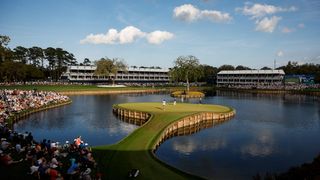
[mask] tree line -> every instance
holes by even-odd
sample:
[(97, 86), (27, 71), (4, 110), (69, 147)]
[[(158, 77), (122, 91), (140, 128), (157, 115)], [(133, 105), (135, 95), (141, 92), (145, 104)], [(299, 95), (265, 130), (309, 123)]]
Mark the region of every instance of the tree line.
[[(0, 82), (32, 81), (35, 80), (49, 80), (58, 81), (61, 75), (66, 69), (68, 65), (79, 65), (73, 54), (61, 48), (55, 48), (51, 47), (43, 48), (35, 46), (28, 48), (22, 46), (18, 46), (13, 49), (7, 47), (11, 39), (7, 36), (0, 35)], [(200, 64), (199, 59), (194, 56), (179, 56), (174, 62), (174, 67), (171, 68), (170, 73), (172, 77), (172, 81), (182, 81), (187, 82), (191, 81), (206, 82), (209, 84), (214, 84), (218, 72), (222, 70), (251, 70), (251, 68), (241, 65), (235, 66), (226, 64), (219, 67), (215, 67), (204, 64)], [(86, 57), (80, 65), (98, 65), (105, 68), (97, 68), (95, 75), (105, 75), (114, 74), (115, 70), (122, 70), (127, 68), (126, 62), (118, 58), (111, 59), (107, 58), (102, 58), (96, 61), (92, 62)], [(301, 64), (289, 61), (287, 65), (276, 68), (279, 69), (283, 69), (286, 74), (298, 74), (315, 75), (315, 83), (320, 83), (320, 65), (311, 63)], [(261, 70), (271, 70), (271, 67), (262, 67)], [(158, 69), (161, 67), (149, 67), (150, 68)], [(132, 68), (138, 68), (137, 66), (132, 66)], [(147, 68), (147, 67), (141, 66), (139, 68)]]
[[(8, 45), (11, 39), (7, 36), (0, 35), (0, 81), (3, 82), (29, 81), (36, 80), (51, 80), (55, 81), (59, 80), (61, 75), (66, 69), (68, 65), (76, 65), (77, 62), (73, 54), (61, 48), (55, 48), (51, 47), (43, 48), (35, 46), (28, 48), (22, 46), (18, 46), (13, 49), (9, 49)], [(87, 58), (85, 58), (82, 64), (86, 65), (90, 65), (91, 61)]]
[[(208, 65), (204, 64), (200, 64), (199, 59), (194, 56), (181, 56), (177, 58), (174, 62), (174, 67), (170, 71), (171, 76), (172, 80), (177, 82), (181, 81), (186, 82), (188, 87), (189, 81), (194, 82), (205, 82), (208, 84), (214, 84), (216, 80), (217, 73), (223, 70), (257, 70), (241, 65), (235, 66), (226, 64), (219, 67), (215, 67)], [(298, 62), (293, 62), (289, 61), (287, 65), (276, 68), (277, 70), (282, 69), (287, 75), (296, 74), (312, 75), (316, 78), (314, 79), (315, 83), (320, 83), (320, 64), (314, 64), (310, 63), (300, 64), (299, 66)], [(272, 70), (272, 68), (264, 66), (259, 70)]]

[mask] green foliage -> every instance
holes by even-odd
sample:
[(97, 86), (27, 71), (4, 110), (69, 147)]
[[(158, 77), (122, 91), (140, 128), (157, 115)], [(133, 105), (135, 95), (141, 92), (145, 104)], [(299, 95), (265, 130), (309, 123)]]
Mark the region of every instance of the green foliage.
[(262, 68), (260, 69), (262, 70), (273, 70), (269, 67), (265, 66)]
[(44, 77), (44, 75), (42, 71), (36, 67), (32, 65), (27, 65), (19, 62), (15, 62), (7, 60), (2, 63), (1, 62), (0, 71), (0, 81), (10, 82), (21, 81), (36, 80), (45, 78)]
[(315, 75), (315, 83), (320, 83), (320, 64), (316, 64), (308, 63), (299, 65), (297, 62), (293, 62), (289, 61), (287, 65), (285, 66), (278, 67), (277, 69), (283, 69), (286, 74), (300, 74), (311, 75)]
[(251, 68), (245, 66), (239, 65), (234, 69), (237, 70), (251, 70)]
[(82, 64), (85, 66), (90, 66), (91, 65), (91, 61), (87, 58), (85, 58)]
[(8, 60), (12, 58), (12, 54), (11, 50), (6, 46), (8, 45), (10, 41), (10, 37), (8, 36), (0, 35), (0, 63), (6, 61), (4, 60)]
[(216, 75), (218, 72), (218, 68), (208, 65), (201, 65), (201, 67), (203, 74), (202, 78), (199, 79), (200, 82), (206, 82), (208, 84), (213, 84), (215, 83)]
[(204, 75), (198, 59), (194, 56), (190, 55), (188, 56), (181, 56), (177, 58), (174, 62), (175, 66), (170, 70), (171, 79), (174, 81), (182, 81), (187, 83), (187, 91), (189, 91), (189, 86), (190, 86), (189, 82), (192, 81), (196, 81), (202, 77)]
[(24, 64), (27, 64), (29, 56), (29, 49), (21, 46), (18, 46), (12, 50), (14, 50), (14, 59)]
[[(34, 46), (30, 48), (19, 46), (15, 47), (12, 52), (7, 46), (11, 39), (7, 36), (0, 35), (0, 66), (1, 64), (0, 73), (0, 81), (27, 81), (39, 79), (44, 79), (44, 77), (50, 77), (53, 79), (57, 80), (61, 77), (62, 72), (66, 70), (67, 65), (76, 65), (76, 60), (73, 54), (61, 48), (54, 48), (50, 47), (43, 49), (40, 47)], [(46, 63), (48, 67), (44, 67)]]
[(113, 75), (112, 80), (114, 85), (114, 80), (116, 76), (118, 71), (125, 71), (127, 70), (127, 66), (124, 61), (117, 58), (112, 59), (106, 58), (101, 58), (101, 59), (95, 62), (95, 63), (97, 67), (94, 73), (95, 75), (102, 76), (108, 76)]
[(234, 66), (230, 65), (223, 65), (218, 68), (219, 71), (226, 70), (235, 70)]

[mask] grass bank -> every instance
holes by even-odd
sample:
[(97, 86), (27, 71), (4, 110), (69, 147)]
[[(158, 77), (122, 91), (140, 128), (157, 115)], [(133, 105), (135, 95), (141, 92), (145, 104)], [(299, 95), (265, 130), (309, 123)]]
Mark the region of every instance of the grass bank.
[(33, 90), (35, 89), (41, 91), (52, 91), (67, 95), (77, 95), (102, 94), (106, 94), (125, 93), (129, 93), (150, 92), (156, 92), (163, 91), (167, 90), (162, 87), (98, 87), (95, 85), (11, 85), (9, 86), (0, 86), (0, 90), (3, 89), (10, 89), (29, 90)]
[(111, 145), (99, 146), (94, 148), (94, 155), (98, 162), (102, 172), (103, 172), (106, 179), (125, 179), (127, 176), (129, 171), (134, 168), (139, 169), (141, 173), (138, 177), (138, 179), (198, 179), (199, 177), (186, 173), (167, 165), (156, 158), (153, 153), (155, 145), (157, 144), (160, 137), (166, 128), (173, 123), (185, 117), (197, 114), (203, 112), (211, 112), (219, 114), (234, 112), (232, 108), (217, 105), (191, 104), (179, 103), (175, 106), (171, 104), (166, 105), (164, 109), (161, 103), (127, 103), (115, 105), (114, 107), (126, 110), (149, 113), (150, 117), (149, 120), (143, 125), (118, 143)]

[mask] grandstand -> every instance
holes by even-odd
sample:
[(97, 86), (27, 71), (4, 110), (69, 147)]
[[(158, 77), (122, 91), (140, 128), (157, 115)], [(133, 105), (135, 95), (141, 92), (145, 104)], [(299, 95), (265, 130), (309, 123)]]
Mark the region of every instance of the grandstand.
[(218, 73), (217, 74), (217, 85), (220, 86), (232, 86), (245, 85), (256, 86), (267, 85), (265, 86), (274, 85), (279, 85), (283, 84), (283, 80), (285, 74), (283, 70), (225, 70)]
[(94, 71), (96, 70), (96, 66), (83, 66), (77, 65), (79, 66), (68, 66), (67, 71), (61, 75), (61, 79), (65, 81), (73, 82), (94, 83), (100, 83), (109, 82), (113, 80), (117, 83), (169, 83), (169, 70), (160, 68), (147, 68), (143, 67), (137, 68), (131, 67), (124, 71), (118, 71), (117, 74), (111, 74), (108, 76), (102, 76), (94, 75)]

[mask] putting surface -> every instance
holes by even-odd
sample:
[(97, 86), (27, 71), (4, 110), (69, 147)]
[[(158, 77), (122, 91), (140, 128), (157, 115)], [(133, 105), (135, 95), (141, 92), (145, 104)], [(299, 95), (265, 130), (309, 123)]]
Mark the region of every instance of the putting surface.
[(167, 165), (156, 158), (153, 153), (153, 148), (159, 137), (170, 124), (184, 117), (194, 114), (202, 112), (227, 113), (234, 111), (232, 108), (217, 105), (197, 104), (178, 103), (174, 105), (170, 103), (164, 106), (160, 103), (127, 103), (115, 105), (114, 107), (134, 111), (140, 111), (148, 113), (151, 115), (150, 119), (144, 124), (118, 143), (113, 145), (99, 146), (94, 148), (95, 157), (97, 158), (99, 165), (102, 169), (100, 170), (107, 179), (123, 179), (127, 178), (128, 172), (132, 169), (139, 169), (140, 173), (137, 179), (197, 179), (198, 177), (189, 174)]

